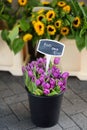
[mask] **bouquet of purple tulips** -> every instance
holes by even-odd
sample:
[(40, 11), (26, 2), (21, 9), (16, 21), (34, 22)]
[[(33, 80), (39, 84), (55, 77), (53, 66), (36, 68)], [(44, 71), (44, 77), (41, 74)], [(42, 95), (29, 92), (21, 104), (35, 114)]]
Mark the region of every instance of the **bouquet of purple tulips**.
[(58, 66), (59, 62), (60, 62), (60, 58), (56, 57), (55, 57), (53, 62), (50, 62), (50, 64), (47, 72), (46, 69), (46, 58), (39, 58), (35, 61), (33, 61), (30, 63), (29, 63), (25, 66), (23, 66), (22, 71), (23, 71), (25, 84), (29, 92), (36, 95), (51, 96), (58, 94), (59, 94), (64, 91), (65, 91), (67, 84), (67, 80), (69, 76), (69, 73), (67, 72), (61, 72), (61, 71)]

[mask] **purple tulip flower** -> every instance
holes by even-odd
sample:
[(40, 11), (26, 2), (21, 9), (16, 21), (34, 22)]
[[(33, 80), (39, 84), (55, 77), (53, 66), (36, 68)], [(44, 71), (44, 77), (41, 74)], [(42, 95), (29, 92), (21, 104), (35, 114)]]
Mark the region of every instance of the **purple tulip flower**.
[(63, 86), (63, 82), (61, 81), (59, 81), (58, 84), (58, 86), (62, 87)]
[(67, 79), (69, 75), (69, 73), (68, 72), (64, 72), (62, 75), (62, 78)]
[(59, 57), (55, 57), (54, 59), (54, 63), (55, 65), (59, 64), (60, 60), (60, 58)]
[(60, 87), (61, 91), (63, 91), (67, 88), (63, 85), (64, 86)]
[(39, 70), (38, 68), (38, 73), (41, 74), (45, 73), (44, 72), (44, 71), (41, 67)]
[(36, 84), (38, 87), (41, 83), (39, 79), (36, 79)]
[(33, 76), (33, 72), (32, 71), (28, 71), (28, 76), (32, 78)]
[(49, 89), (44, 89), (44, 91), (43, 91), (45, 95), (47, 95), (51, 92), (50, 91)]
[(23, 66), (22, 69), (23, 74), (26, 70), (26, 67)]
[(50, 80), (50, 84), (54, 86), (55, 86), (55, 79), (51, 78)]
[(49, 83), (45, 83), (44, 86), (44, 88), (49, 89), (50, 88), (50, 84)]

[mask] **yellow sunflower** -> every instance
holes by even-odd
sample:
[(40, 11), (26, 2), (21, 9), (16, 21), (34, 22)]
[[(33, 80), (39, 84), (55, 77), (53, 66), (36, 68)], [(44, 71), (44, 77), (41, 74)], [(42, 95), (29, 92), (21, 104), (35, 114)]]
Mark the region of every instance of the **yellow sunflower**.
[(44, 34), (44, 30), (45, 28), (44, 24), (40, 21), (38, 21), (34, 23), (34, 28), (36, 33), (40, 36)]
[(44, 5), (49, 5), (51, 3), (47, 1), (45, 1), (41, 3)]
[(63, 10), (68, 13), (70, 13), (71, 9), (72, 8), (68, 5), (67, 5), (63, 7)]
[(55, 27), (52, 25), (48, 25), (47, 28), (47, 32), (51, 35), (55, 35), (56, 31)]
[(60, 31), (60, 33), (64, 36), (69, 34), (69, 28), (67, 27), (62, 27)]
[(6, 0), (10, 3), (12, 3), (12, 0)]
[(34, 19), (32, 22), (33, 26), (34, 25), (36, 21)]
[(48, 21), (52, 21), (53, 18), (55, 18), (55, 12), (53, 10), (49, 10), (46, 14), (46, 17)]
[(56, 4), (60, 7), (64, 7), (66, 4), (66, 2), (62, 1), (60, 1)]
[(33, 36), (31, 36), (33, 35), (28, 33), (24, 35), (23, 38), (24, 42), (27, 42), (31, 40)]
[(79, 17), (75, 17), (73, 22), (73, 26), (76, 28), (78, 28), (81, 24), (81, 19)]
[(57, 20), (55, 23), (55, 27), (59, 29), (62, 25), (62, 20)]
[(37, 19), (39, 21), (41, 21), (44, 17), (45, 19), (45, 15), (42, 14), (38, 16)]
[(25, 6), (27, 4), (27, 0), (18, 0), (19, 5), (21, 6)]

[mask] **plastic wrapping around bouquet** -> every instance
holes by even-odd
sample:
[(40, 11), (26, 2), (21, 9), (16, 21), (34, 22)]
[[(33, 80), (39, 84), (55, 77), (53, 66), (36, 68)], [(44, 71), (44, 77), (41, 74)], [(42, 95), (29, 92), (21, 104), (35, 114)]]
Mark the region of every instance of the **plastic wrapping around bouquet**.
[(32, 94), (28, 92), (27, 88), (25, 87), (28, 93), (29, 105), (31, 113), (31, 117), (32, 121), (36, 126), (41, 127), (50, 127), (56, 125), (58, 122), (60, 111), (62, 101), (63, 93), (57, 95), (51, 96), (37, 96)]

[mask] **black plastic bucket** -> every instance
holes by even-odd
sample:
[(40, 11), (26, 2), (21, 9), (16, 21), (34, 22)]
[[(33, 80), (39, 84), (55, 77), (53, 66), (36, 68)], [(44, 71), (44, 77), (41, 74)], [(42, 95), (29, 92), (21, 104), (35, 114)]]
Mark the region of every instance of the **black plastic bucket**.
[(64, 93), (58, 94), (60, 95), (50, 96), (37, 96), (32, 94), (28, 92), (29, 104), (31, 113), (31, 117), (32, 121), (36, 126), (43, 127), (49, 127), (53, 126), (58, 122), (60, 111), (61, 105), (63, 94)]

